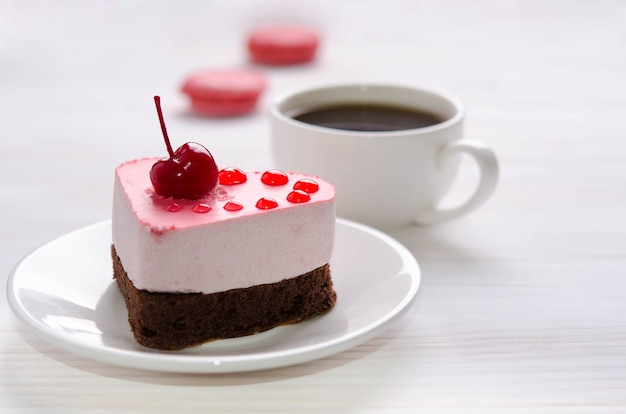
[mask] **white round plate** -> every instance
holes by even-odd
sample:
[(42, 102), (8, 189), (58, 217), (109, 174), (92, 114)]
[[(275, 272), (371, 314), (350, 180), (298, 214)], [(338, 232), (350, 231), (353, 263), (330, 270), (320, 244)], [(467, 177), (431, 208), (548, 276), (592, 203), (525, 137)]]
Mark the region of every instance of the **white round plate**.
[(413, 255), (398, 242), (381, 232), (353, 222), (337, 219), (335, 250), (331, 262), (332, 277), (338, 297), (335, 308), (327, 314), (299, 324), (280, 327), (247, 337), (215, 341), (181, 351), (159, 351), (143, 347), (135, 342), (129, 327), (124, 301), (113, 279), (110, 254), (111, 226), (110, 221), (93, 224), (60, 237), (37, 249), (18, 264), (10, 276), (7, 287), (8, 303), (17, 317), (54, 345), (87, 358), (115, 365), (158, 371), (194, 373), (218, 373), (252, 371), (303, 363), (338, 353), (371, 339), (404, 313), (414, 300), (420, 284), (420, 269)]

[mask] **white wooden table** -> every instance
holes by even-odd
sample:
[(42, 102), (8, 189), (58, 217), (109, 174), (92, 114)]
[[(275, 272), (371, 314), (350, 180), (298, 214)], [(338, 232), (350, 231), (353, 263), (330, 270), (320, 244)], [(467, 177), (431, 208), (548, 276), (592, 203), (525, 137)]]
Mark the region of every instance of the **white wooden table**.
[[(503, 172), (495, 196), (479, 212), (439, 227), (402, 229), (391, 234), (414, 253), (424, 272), (418, 300), (408, 314), (375, 339), (335, 356), (286, 368), (230, 375), (165, 374), (110, 366), (82, 358), (52, 346), (21, 325), (10, 312), (3, 293), (0, 297), (0, 413), (184, 413), (188, 412), (355, 413), (585, 413), (626, 412), (626, 3), (614, 0), (588, 2), (520, 0), (473, 2), (384, 1), (299, 1), (180, 2), (116, 1), (18, 2), (0, 1), (0, 278), (3, 287), (13, 266), (25, 255), (47, 241), (82, 226), (110, 217), (113, 168), (123, 160), (164, 153), (152, 101), (154, 93), (162, 96), (170, 133), (180, 143), (192, 139), (205, 143), (222, 163), (250, 169), (265, 169), (270, 163), (266, 110), (269, 98), (277, 91), (310, 81), (370, 78), (432, 84), (455, 92), (468, 106), (467, 137), (486, 140), (498, 152)], [(314, 24), (325, 38), (315, 64), (293, 68), (263, 68), (271, 83), (256, 114), (234, 120), (213, 121), (185, 115), (186, 102), (177, 89), (185, 75), (196, 68), (247, 65), (243, 43), (247, 29), (257, 23), (283, 19)], [(467, 194), (475, 179), (473, 166), (468, 163), (451, 199)]]

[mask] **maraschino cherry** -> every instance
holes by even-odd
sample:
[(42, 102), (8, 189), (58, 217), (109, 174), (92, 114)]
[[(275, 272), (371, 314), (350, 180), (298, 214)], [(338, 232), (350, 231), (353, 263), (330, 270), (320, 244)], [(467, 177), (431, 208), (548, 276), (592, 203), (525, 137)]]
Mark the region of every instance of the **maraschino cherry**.
[(156, 162), (152, 167), (150, 173), (150, 178), (155, 191), (158, 195), (180, 199), (197, 199), (207, 194), (216, 186), (218, 178), (218, 168), (211, 153), (202, 145), (194, 142), (185, 143), (174, 152), (169, 139), (163, 117), (159, 96), (155, 96), (154, 99), (163, 135), (169, 156)]

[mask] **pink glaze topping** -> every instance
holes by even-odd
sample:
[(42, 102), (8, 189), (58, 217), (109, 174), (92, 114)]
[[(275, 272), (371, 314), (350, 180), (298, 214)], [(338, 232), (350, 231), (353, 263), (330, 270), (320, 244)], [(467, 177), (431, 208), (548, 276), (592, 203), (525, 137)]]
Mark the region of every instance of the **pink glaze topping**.
[[(154, 192), (146, 172), (158, 158), (146, 158), (127, 162), (118, 167), (117, 174), (126, 195), (133, 204), (138, 220), (154, 232), (159, 233), (248, 216), (261, 213), (256, 206), (260, 199), (273, 199), (277, 204), (274, 209), (288, 209), (305, 200), (313, 203), (334, 198), (335, 193), (334, 187), (305, 175), (294, 173), (286, 173), (275, 170), (246, 173), (239, 169), (228, 168), (219, 172), (236, 170), (237, 179), (230, 185), (219, 184), (210, 194), (195, 200), (175, 199), (160, 196)], [(305, 191), (293, 188), (315, 188), (313, 197)]]

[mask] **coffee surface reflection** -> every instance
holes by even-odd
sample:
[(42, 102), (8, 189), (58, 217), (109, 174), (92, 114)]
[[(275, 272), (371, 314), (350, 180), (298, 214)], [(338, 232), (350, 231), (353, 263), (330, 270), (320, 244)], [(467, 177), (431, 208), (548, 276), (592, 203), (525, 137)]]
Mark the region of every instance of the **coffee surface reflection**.
[(435, 125), (444, 121), (442, 117), (432, 113), (411, 108), (397, 106), (377, 105), (367, 105), (356, 103), (348, 103), (339, 105), (301, 108), (291, 111), (288, 115), (294, 119), (308, 124), (343, 130), (380, 132), (389, 131), (397, 131), (421, 128)]

